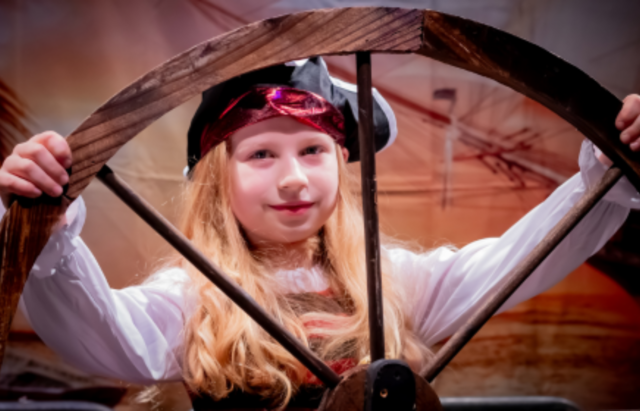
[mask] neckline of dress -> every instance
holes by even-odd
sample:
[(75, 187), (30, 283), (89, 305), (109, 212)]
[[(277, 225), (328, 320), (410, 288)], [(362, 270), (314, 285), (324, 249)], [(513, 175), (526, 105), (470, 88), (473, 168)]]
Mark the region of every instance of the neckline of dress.
[(291, 270), (280, 270), (275, 273), (277, 279), (283, 293), (292, 293), (294, 294), (308, 292), (320, 293), (325, 291), (329, 288), (329, 284), (325, 277), (321, 268), (317, 265), (316, 265), (309, 269), (305, 268), (298, 268)]

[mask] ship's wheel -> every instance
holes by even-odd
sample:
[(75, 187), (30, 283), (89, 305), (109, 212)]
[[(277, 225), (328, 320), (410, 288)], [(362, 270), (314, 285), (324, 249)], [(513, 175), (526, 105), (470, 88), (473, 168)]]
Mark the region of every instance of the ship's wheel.
[[(73, 153), (69, 187), (61, 198), (19, 199), (12, 204), (1, 223), (0, 304), (0, 358), (3, 353), (12, 318), (29, 271), (46, 243), (59, 216), (96, 176), (106, 184), (128, 205), (325, 384), (323, 390), (302, 389), (306, 396), (294, 399), (295, 405), (326, 410), (438, 410), (443, 406), (429, 384), (505, 301), (599, 200), (625, 174), (636, 188), (640, 188), (640, 157), (620, 142), (614, 121), (622, 103), (583, 72), (541, 48), (504, 32), (472, 21), (434, 11), (391, 8), (344, 8), (296, 13), (253, 23), (195, 46), (151, 71), (113, 97), (84, 121), (67, 139)], [(212, 86), (239, 75), (262, 68), (312, 56), (357, 54), (359, 114), (359, 131), (366, 243), (372, 363), (339, 376), (264, 311), (254, 300), (202, 254), (174, 227), (104, 165), (124, 144), (165, 113)], [(375, 173), (375, 151), (372, 137), (371, 52), (380, 53), (415, 53), (489, 77), (543, 104), (574, 126), (599, 147), (615, 164), (525, 259), (512, 270), (507, 280), (454, 336), (439, 351), (424, 376), (415, 375), (402, 361), (384, 360), (384, 346)], [(238, 404), (254, 407), (263, 406), (235, 392), (227, 401), (229, 407), (238, 409)]]

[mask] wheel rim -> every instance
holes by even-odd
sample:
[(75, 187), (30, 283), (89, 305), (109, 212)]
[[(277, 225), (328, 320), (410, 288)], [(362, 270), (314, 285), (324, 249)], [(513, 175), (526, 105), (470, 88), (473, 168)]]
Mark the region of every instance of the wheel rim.
[(0, 300), (3, 305), (0, 333), (3, 351), (10, 323), (28, 273), (47, 240), (57, 218), (83, 190), (119, 148), (162, 115), (210, 87), (235, 76), (265, 67), (311, 56), (365, 52), (416, 53), (491, 78), (541, 103), (575, 126), (621, 168), (636, 188), (640, 188), (640, 165), (637, 154), (632, 152), (619, 141), (614, 120), (621, 107), (620, 101), (583, 72), (541, 48), (504, 32), (472, 21), (428, 10), (410, 10), (394, 8), (348, 8), (305, 12), (288, 15), (251, 24), (205, 42), (177, 56), (150, 72), (116, 95), (84, 121), (68, 138), (74, 157), (68, 190), (61, 199), (43, 199), (33, 202), (20, 201), (13, 204), (2, 221), (2, 263), (0, 267)]

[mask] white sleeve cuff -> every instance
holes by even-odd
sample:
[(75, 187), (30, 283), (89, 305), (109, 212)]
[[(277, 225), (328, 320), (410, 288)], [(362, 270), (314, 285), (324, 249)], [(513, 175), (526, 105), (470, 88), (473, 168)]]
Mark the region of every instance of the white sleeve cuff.
[[(596, 150), (600, 151), (591, 141), (585, 139), (582, 144), (579, 160), (582, 180), (587, 188), (593, 187), (606, 171), (607, 167), (598, 161), (596, 154)], [(636, 209), (640, 209), (640, 195), (633, 185), (630, 183), (626, 177), (622, 177), (620, 181), (605, 195), (604, 200), (629, 208)]]
[(67, 210), (64, 218), (60, 227), (56, 227), (40, 255), (37, 259), (31, 271), (30, 275), (40, 278), (44, 278), (55, 274), (57, 266), (63, 258), (68, 256), (74, 252), (78, 246), (77, 241), (84, 224), (86, 216), (86, 209), (83, 199), (80, 197), (71, 204)]

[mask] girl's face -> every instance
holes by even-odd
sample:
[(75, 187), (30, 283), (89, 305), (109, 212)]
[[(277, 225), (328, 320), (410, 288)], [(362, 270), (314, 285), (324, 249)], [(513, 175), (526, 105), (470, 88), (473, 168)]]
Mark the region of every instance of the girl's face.
[[(338, 175), (337, 146), (331, 136), (283, 115), (242, 128), (231, 136), (230, 173), (230, 199), (232, 211), (244, 229), (249, 240), (255, 245), (262, 243), (293, 243), (305, 240), (316, 234), (325, 223), (335, 208), (338, 191)], [(341, 156), (348, 157), (347, 149), (342, 149)]]

